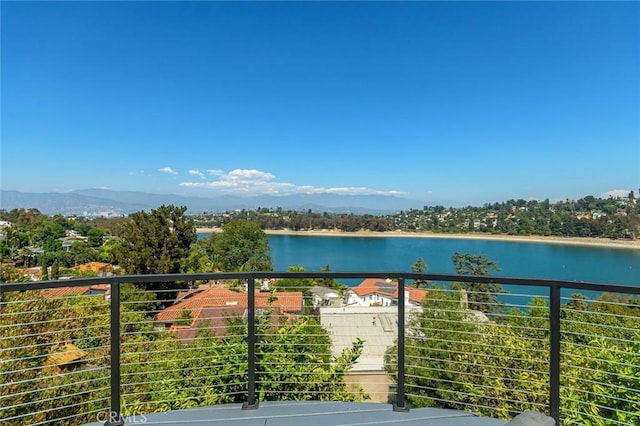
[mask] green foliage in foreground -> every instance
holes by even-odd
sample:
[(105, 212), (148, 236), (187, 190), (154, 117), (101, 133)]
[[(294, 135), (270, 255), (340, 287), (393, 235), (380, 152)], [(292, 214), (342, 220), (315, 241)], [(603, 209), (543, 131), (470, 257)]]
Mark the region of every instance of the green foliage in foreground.
[[(0, 327), (3, 337), (0, 341), (0, 423), (10, 425), (42, 423), (63, 425), (92, 422), (109, 410), (110, 383), (109, 376), (109, 303), (99, 296), (71, 297), (47, 300), (37, 291), (18, 293), (3, 293), (0, 305)], [(239, 319), (230, 318), (226, 337), (211, 337), (204, 329), (188, 344), (181, 342), (170, 331), (156, 331), (148, 311), (157, 305), (151, 294), (126, 285), (122, 295), (130, 302), (122, 305), (122, 349), (121, 354), (122, 408), (124, 416), (209, 405), (245, 401), (247, 386), (247, 326)], [(256, 370), (259, 400), (288, 400), (305, 399), (341, 401), (361, 400), (367, 396), (360, 390), (345, 384), (344, 375), (354, 364), (362, 352), (362, 341), (357, 341), (338, 358), (332, 357), (328, 333), (314, 320), (305, 317), (274, 325), (267, 314), (256, 319)], [(59, 375), (42, 368), (50, 355), (62, 351), (62, 345), (71, 343), (87, 353), (83, 367)]]
[[(487, 416), (509, 419), (521, 412), (531, 410), (546, 412), (549, 406), (549, 311), (545, 300), (535, 298), (526, 310), (512, 310), (505, 314), (497, 315), (490, 321), (480, 321), (473, 311), (461, 307), (458, 294), (432, 289), (423, 303), (423, 311), (412, 319), (407, 331), (406, 348), (406, 388), (408, 403), (413, 407), (438, 407), (473, 411)], [(637, 299), (629, 298), (615, 304), (608, 303), (606, 294), (588, 307), (576, 297), (563, 308), (561, 360), (561, 421), (566, 425), (640, 424), (640, 312)], [(392, 379), (396, 377), (395, 346), (388, 350), (385, 360), (386, 368)]]

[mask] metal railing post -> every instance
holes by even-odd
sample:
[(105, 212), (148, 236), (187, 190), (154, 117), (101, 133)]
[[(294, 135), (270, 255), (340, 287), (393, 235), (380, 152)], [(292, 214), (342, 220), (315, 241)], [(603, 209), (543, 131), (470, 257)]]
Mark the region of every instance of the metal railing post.
[(410, 407), (406, 406), (405, 397), (405, 314), (405, 278), (398, 278), (398, 323), (397, 364), (397, 390), (396, 401), (393, 407), (393, 411), (404, 412), (408, 412)]
[(255, 317), (256, 313), (255, 304), (255, 279), (252, 275), (248, 281), (248, 286), (247, 290), (248, 302), (247, 308), (248, 312), (248, 334), (247, 338), (248, 362), (248, 388), (247, 401), (243, 402), (242, 410), (254, 409), (258, 409), (258, 402), (256, 399), (255, 355), (255, 346), (256, 342), (255, 327)]
[(120, 285), (119, 281), (115, 280), (110, 284), (110, 311), (111, 315), (110, 322), (110, 374), (111, 386), (110, 411), (105, 426), (117, 426), (124, 425), (124, 419), (121, 412), (121, 382), (120, 359), (120, 352), (121, 348), (120, 341)]
[(560, 321), (561, 311), (560, 290), (560, 286), (553, 282), (550, 287), (550, 379), (550, 391), (549, 398), (550, 416), (554, 418), (558, 426), (560, 423), (560, 362), (561, 353), (560, 342), (561, 338)]

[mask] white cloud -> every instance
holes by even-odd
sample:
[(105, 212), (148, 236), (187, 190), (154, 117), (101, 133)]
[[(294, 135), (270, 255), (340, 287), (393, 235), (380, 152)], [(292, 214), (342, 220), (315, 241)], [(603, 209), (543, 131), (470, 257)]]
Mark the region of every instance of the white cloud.
[(263, 172), (253, 169), (250, 170), (246, 169), (236, 169), (228, 173), (227, 177), (232, 180), (255, 181), (265, 181), (272, 180), (275, 176), (270, 173)]
[(179, 174), (170, 167), (164, 167), (159, 169), (160, 172), (176, 175)]
[(612, 197), (610, 198), (624, 198), (628, 197), (628, 196), (631, 191), (629, 190), (621, 189), (617, 189), (615, 190), (611, 190), (604, 193), (599, 197), (605, 199)]
[(196, 169), (193, 169), (188, 171), (188, 174), (200, 177), (201, 179), (205, 179), (206, 178), (204, 174), (200, 171)]
[[(328, 188), (309, 185), (299, 185), (291, 183), (277, 181), (276, 176), (271, 173), (252, 169), (236, 169), (226, 173), (222, 170), (212, 169), (206, 172), (213, 177), (210, 181), (186, 181), (178, 184), (183, 187), (200, 188), (206, 188), (218, 191), (225, 194), (250, 195), (266, 194), (274, 195), (309, 194), (320, 194), (324, 193), (346, 195), (377, 195), (400, 196), (406, 195), (405, 191), (385, 191), (362, 187), (338, 187)], [(203, 174), (197, 170), (190, 170), (189, 174), (203, 178)]]

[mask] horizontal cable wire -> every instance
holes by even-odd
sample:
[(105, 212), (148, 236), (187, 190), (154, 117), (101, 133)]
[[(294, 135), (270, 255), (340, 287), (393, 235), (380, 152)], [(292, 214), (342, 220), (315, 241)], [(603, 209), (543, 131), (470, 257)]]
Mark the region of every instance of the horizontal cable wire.
[[(23, 395), (38, 393), (47, 390), (53, 390), (70, 386), (72, 384), (62, 384), (64, 385), (53, 386), (46, 388), (41, 388), (5, 395), (0, 395), (0, 400), (7, 398)], [(30, 379), (21, 381), (12, 382), (8, 384), (4, 385), (5, 386), (35, 382), (37, 383), (42, 381), (44, 379), (42, 377), (38, 377)], [(77, 384), (90, 383), (99, 381), (104, 380), (109, 380), (109, 376), (104, 376), (90, 379), (78, 382), (74, 382), (73, 385)], [(104, 368), (95, 369), (87, 370), (86, 369), (81, 371), (83, 373), (97, 371), (104, 371)], [(71, 374), (76, 372), (65, 373), (65, 376), (71, 376)]]
[[(185, 371), (194, 371), (210, 369), (210, 366), (201, 366), (199, 367), (185, 367), (177, 369), (170, 369), (154, 370), (139, 372), (139, 371), (128, 373), (122, 373), (120, 377), (135, 377), (141, 375), (148, 375), (160, 373), (164, 373)], [(246, 367), (246, 364), (234, 364), (224, 363), (225, 367)], [(211, 377), (218, 377), (233, 376), (233, 374), (229, 374), (225, 375), (216, 375)], [(123, 386), (127, 386), (136, 384), (138, 383), (124, 383)], [(133, 364), (136, 365), (146, 365), (146, 363), (141, 363), (139, 364)]]
[[(7, 351), (11, 351), (23, 349), (47, 348), (49, 347), (60, 346), (60, 342), (53, 341), (51, 342), (43, 343), (11, 347), (7, 348), (0, 349), (0, 353)], [(81, 338), (75, 338), (72, 340), (76, 343), (89, 340), (96, 340), (107, 339), (111, 336), (107, 335), (102, 335), (92, 336)], [(22, 336), (16, 336), (11, 338), (24, 337)], [(20, 360), (23, 358), (15, 359), (13, 360)], [(94, 347), (90, 348), (94, 350)], [(52, 355), (51, 353), (47, 355)]]
[[(484, 398), (490, 400), (497, 400), (505, 402), (517, 403), (521, 403), (524, 401), (519, 401), (506, 398), (503, 396), (496, 396), (478, 395), (460, 391), (458, 390), (441, 389), (426, 387), (419, 387), (420, 389), (429, 390), (434, 390), (439, 392), (452, 393), (459, 395), (464, 395), (470, 397), (479, 397)], [(479, 404), (464, 403), (460, 401), (455, 401), (455, 404), (463, 404), (478, 407), (489, 408), (493, 407)], [(452, 402), (447, 400), (442, 400), (445, 402)], [(424, 397), (429, 398), (428, 395)], [(420, 395), (414, 395), (417, 396), (422, 396)]]
[[(466, 376), (482, 378), (487, 378), (487, 376), (482, 374), (458, 371), (444, 370), (445, 372), (454, 372), (462, 376)], [(431, 367), (425, 367), (410, 365), (406, 366), (420, 371), (421, 370), (440, 372), (443, 370)], [(531, 379), (525, 379), (509, 378), (507, 382), (521, 383), (527, 385), (532, 383)], [(424, 379), (424, 377), (416, 375), (411, 375), (405, 373), (405, 375), (418, 379)], [(546, 381), (542, 380), (535, 382), (546, 386), (548, 381), (548, 377)], [(540, 374), (543, 376), (548, 374), (548, 372), (536, 371), (532, 372)], [(533, 371), (528, 370), (516, 370), (514, 371), (526, 373)], [(435, 381), (440, 380), (435, 378), (429, 378), (429, 380), (433, 380)], [(449, 382), (449, 380), (442, 379), (442, 381)], [(500, 379), (498, 376), (496, 379)]]
[[(125, 396), (133, 397), (141, 395), (157, 394), (159, 393), (168, 392), (165, 390), (150, 390), (142, 392), (122, 393), (123, 398)], [(233, 385), (233, 386), (242, 384), (246, 384), (246, 382), (239, 382), (241, 383), (233, 384), (207, 385), (205, 386), (191, 387), (187, 389), (192, 390), (214, 388), (222, 388), (227, 387)], [(226, 394), (224, 395), (240, 395), (245, 393), (244, 389), (242, 392), (238, 392)], [(149, 401), (149, 403), (154, 403), (157, 401)], [(188, 398), (194, 398), (193, 396)]]
[[(633, 403), (637, 401), (617, 397), (613, 395), (608, 394), (604, 394), (593, 392), (587, 390), (569, 387), (567, 386), (562, 386), (563, 388), (568, 389), (573, 391), (577, 394), (585, 394), (590, 396), (601, 397), (606, 397), (606, 399), (613, 400), (618, 402), (629, 403)], [(591, 405), (594, 403), (582, 401), (587, 405)], [(640, 416), (638, 413), (632, 413), (638, 416)], [(608, 410), (612, 408), (606, 407)], [(615, 411), (620, 411), (616, 409)]]
[[(22, 373), (41, 370), (47, 367), (42, 365), (35, 366), (16, 370), (1, 372), (0, 376), (9, 376), (16, 373)], [(81, 371), (85, 371), (83, 372), (90, 371), (95, 371), (104, 370), (109, 367), (95, 367), (93, 368), (86, 368)], [(39, 380), (40, 378), (34, 379), (27, 379), (23, 381), (16, 381), (11, 383), (27, 383), (31, 381)], [(93, 360), (98, 361), (106, 359), (105, 356), (97, 358), (89, 358), (88, 361), (92, 361)], [(0, 388), (5, 385), (0, 384)]]
[[(141, 382), (126, 382), (121, 385), (124, 387), (130, 387), (148, 384), (161, 383), (165, 383), (178, 382), (182, 380), (203, 380), (207, 379), (216, 378), (235, 377), (244, 376), (245, 373), (242, 371), (240, 372), (224, 374), (218, 374), (214, 376), (206, 376), (184, 377), (184, 376), (176, 378), (168, 379), (163, 377), (157, 380), (153, 380)], [(155, 373), (183, 371), (184, 369), (178, 370), (160, 370)], [(135, 375), (129, 375), (127, 376), (135, 378), (136, 375), (145, 375), (149, 374), (145, 372), (143, 373), (139, 373)]]
[[(76, 328), (60, 330), (45, 331), (45, 332), (29, 334), (14, 336), (4, 337), (0, 338), (0, 340), (9, 340), (19, 338), (30, 338), (55, 335), (57, 333), (63, 333), (61, 332), (67, 333), (72, 332), (83, 331), (93, 329), (102, 329), (106, 327), (103, 324), (98, 326), (89, 326), (80, 328)], [(68, 320), (63, 320), (64, 323)]]
[[(63, 408), (69, 408), (81, 406), (90, 403), (108, 400), (110, 398), (107, 397), (98, 399), (97, 400), (85, 401), (78, 403), (67, 405), (60, 407), (54, 407), (46, 409), (41, 409), (38, 413), (45, 413), (54, 411), (59, 410)], [(32, 413), (22, 414), (22, 415), (5, 418), (0, 420), (6, 421), (18, 419), (34, 415)], [(41, 400), (41, 402), (45, 402), (49, 400), (46, 399), (45, 400)], [(47, 422), (51, 422), (48, 419)], [(104, 388), (107, 389), (109, 388)], [(87, 392), (82, 392), (85, 393)]]
[[(14, 407), (18, 407), (18, 408), (41, 403), (48, 402), (71, 397), (75, 396), (82, 395), (92, 392), (106, 390), (110, 389), (109, 385), (88, 391), (81, 391), (76, 393), (61, 395), (44, 399), (29, 401), (11, 406)], [(38, 389), (38, 391), (33, 393), (40, 393), (45, 391), (52, 390), (56, 389), (60, 387), (50, 387), (46, 388)], [(74, 386), (76, 384), (67, 384), (62, 386), (60, 386), (63, 388)]]
[[(3, 360), (0, 364), (10, 362), (14, 363), (18, 361), (33, 361), (33, 360), (49, 358), (52, 354), (44, 354), (28, 357), (16, 358), (9, 360)], [(43, 365), (38, 365), (40, 366), (29, 367), (21, 369), (10, 371), (0, 373), (0, 376), (8, 374), (12, 372), (24, 372), (29, 371), (38, 370), (46, 366)], [(105, 356), (95, 358), (90, 358), (90, 360), (96, 360), (105, 359)], [(103, 348), (105, 347), (100, 347)]]
[[(447, 349), (438, 349), (439, 352), (450, 353), (454, 353), (460, 355), (465, 355), (482, 356), (487, 358), (496, 359), (511, 359), (507, 356), (488, 354), (486, 353), (480, 354), (476, 352), (460, 351), (451, 351)], [(482, 348), (505, 348), (502, 346), (479, 344), (468, 344)], [(545, 350), (531, 349), (527, 349), (528, 352), (535, 353), (545, 354)], [(406, 345), (405, 347), (409, 349), (421, 349), (421, 346)], [(447, 340), (433, 340), (439, 342), (452, 342)], [(513, 359), (520, 359), (518, 358), (510, 358)], [(541, 363), (545, 360), (540, 360)], [(430, 342), (427, 339), (426, 342)]]
[[(462, 385), (469, 385), (468, 382), (457, 381), (445, 379), (437, 378), (430, 378), (431, 381), (451, 384)], [(543, 396), (547, 393), (540, 393), (524, 390), (519, 390), (518, 393), (526, 394), (528, 395)], [(477, 388), (484, 389), (494, 389), (496, 387), (489, 384), (485, 385), (473, 384), (474, 388), (479, 389)], [(407, 377), (411, 377), (419, 379), (425, 379), (421, 376), (411, 375), (406, 375)], [(452, 392), (460, 392), (456, 390), (454, 390), (449, 390)]]
[[(140, 362), (124, 362), (119, 365), (127, 367), (131, 366), (144, 365), (162, 364), (166, 363), (166, 359), (160, 359), (156, 360), (147, 360)], [(230, 364), (224, 364), (231, 366), (237, 366), (246, 365), (246, 361), (242, 363)], [(210, 358), (218, 359), (218, 358), (222, 359), (229, 358), (229, 356), (218, 356)], [(199, 360), (203, 358), (186, 358), (182, 359), (187, 361), (194, 360)], [(123, 377), (125, 375), (138, 374), (138, 371), (133, 373), (122, 373)], [(158, 351), (154, 353), (161, 354), (165, 352), (158, 352)], [(158, 371), (163, 371), (162, 369)]]
[[(470, 407), (483, 408), (491, 408), (484, 405), (476, 404), (468, 402), (458, 401), (453, 401), (432, 395), (414, 394), (410, 393), (409, 395), (415, 398), (427, 399), (432, 400), (438, 401), (446, 403), (454, 403), (457, 405), (461, 405)], [(534, 406), (544, 411), (548, 407), (543, 403), (530, 403)], [(435, 388), (420, 386), (412, 386), (422, 390), (439, 391), (439, 389)], [(522, 402), (520, 401), (514, 401), (517, 402)], [(516, 412), (512, 409), (511, 411)], [(455, 392), (454, 390), (450, 392)]]
[[(600, 416), (596, 416), (596, 418), (600, 419), (601, 423), (599, 424), (611, 424), (610, 422), (622, 425), (631, 426), (637, 426), (638, 423), (627, 423), (618, 421), (614, 419), (607, 418)], [(593, 405), (599, 408), (604, 408), (609, 411), (611, 409), (608, 407), (603, 407), (593, 403), (589, 402), (581, 401), (570, 398), (564, 398), (567, 400), (581, 405), (585, 405), (589, 406)], [(640, 419), (640, 417), (637, 413), (618, 410), (613, 410), (619, 412), (626, 414), (629, 414)], [(595, 413), (591, 412), (578, 412), (589, 417), (593, 417)]]
[[(92, 410), (85, 412), (79, 413), (77, 414), (64, 417), (59, 417), (54, 420), (58, 421), (67, 420), (80, 417), (86, 416), (87, 417), (91, 414), (97, 414), (103, 412), (104, 412), (104, 408), (100, 409)], [(51, 420), (47, 420), (42, 422), (34, 423), (30, 426), (42, 425), (51, 423)], [(108, 399), (109, 398), (103, 398), (103, 399), (91, 401), (92, 402), (100, 401)]]

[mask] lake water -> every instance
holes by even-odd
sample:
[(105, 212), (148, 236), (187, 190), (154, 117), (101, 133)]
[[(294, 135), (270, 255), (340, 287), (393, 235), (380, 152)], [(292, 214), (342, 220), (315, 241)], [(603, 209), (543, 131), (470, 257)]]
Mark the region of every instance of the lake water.
[(429, 267), (427, 273), (455, 273), (451, 260), (453, 252), (482, 254), (499, 264), (500, 270), (491, 274), (496, 276), (572, 280), (631, 285), (640, 285), (640, 249), (630, 248), (588, 246), (470, 239), (430, 238), (322, 236), (269, 235), (275, 271), (286, 271), (289, 266), (301, 265), (308, 271), (317, 271), (329, 264), (333, 272), (373, 272), (377, 271), (398, 272), (411, 272), (411, 265), (421, 256)]

